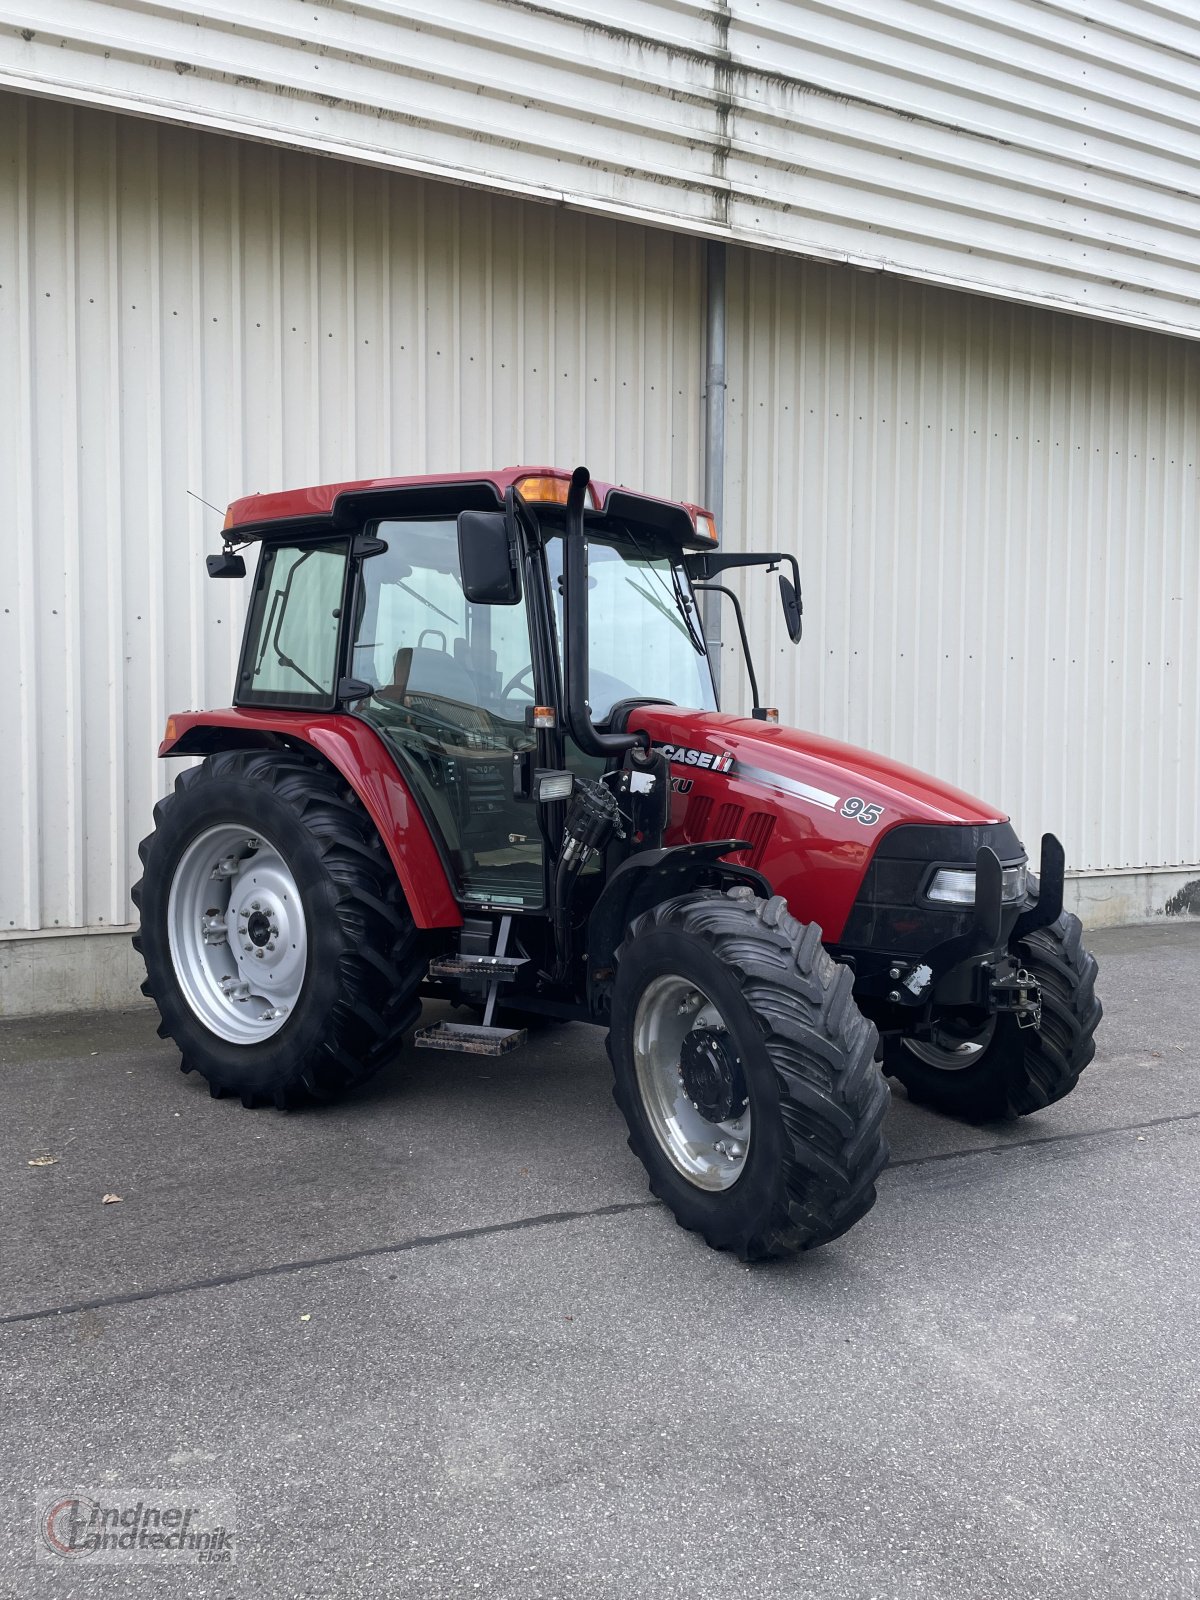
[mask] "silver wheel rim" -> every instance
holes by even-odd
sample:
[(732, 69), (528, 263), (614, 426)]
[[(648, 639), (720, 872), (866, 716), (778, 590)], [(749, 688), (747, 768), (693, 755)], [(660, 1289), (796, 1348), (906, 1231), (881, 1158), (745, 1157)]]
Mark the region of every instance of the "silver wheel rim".
[(959, 1039), (935, 1029), (932, 1038), (925, 1040), (903, 1039), (904, 1048), (927, 1065), (942, 1071), (962, 1071), (974, 1066), (991, 1043), (995, 1030), (995, 1016), (988, 1020), (980, 1033), (969, 1039)]
[(695, 1186), (713, 1192), (727, 1190), (739, 1180), (747, 1159), (751, 1134), (751, 1114), (748, 1104), (738, 1117), (712, 1123), (695, 1107), (686, 1093), (680, 1061), (686, 1036), (698, 1027), (728, 1032), (718, 1008), (696, 984), (679, 976), (665, 975), (652, 980), (641, 995), (634, 1018), (633, 1047), (637, 1083), (646, 1117), (658, 1142), (676, 1169)]
[(282, 1029), (301, 995), (307, 967), (307, 929), (299, 890), (283, 855), (266, 837), (243, 825), (227, 824), (205, 830), (187, 845), (175, 869), (167, 907), (168, 942), (175, 975), (188, 1006), (207, 1029), (228, 1042), (241, 1045), (261, 1043)]

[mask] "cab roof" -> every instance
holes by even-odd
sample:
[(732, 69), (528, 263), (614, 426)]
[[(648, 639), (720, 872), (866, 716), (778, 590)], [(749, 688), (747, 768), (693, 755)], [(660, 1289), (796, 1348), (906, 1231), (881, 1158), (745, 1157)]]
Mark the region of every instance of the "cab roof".
[[(350, 529), (369, 516), (450, 515), (465, 509), (494, 509), (503, 505), (506, 491), (512, 486), (530, 502), (546, 506), (562, 505), (571, 474), (565, 469), (543, 466), (511, 466), (500, 469), (449, 474), (364, 479), (245, 496), (230, 502), (225, 520), (225, 536), (231, 542), (272, 537), (303, 530)], [(673, 502), (593, 479), (589, 484), (592, 512), (642, 525), (674, 543), (709, 550), (716, 544), (715, 522), (710, 513), (692, 502)]]

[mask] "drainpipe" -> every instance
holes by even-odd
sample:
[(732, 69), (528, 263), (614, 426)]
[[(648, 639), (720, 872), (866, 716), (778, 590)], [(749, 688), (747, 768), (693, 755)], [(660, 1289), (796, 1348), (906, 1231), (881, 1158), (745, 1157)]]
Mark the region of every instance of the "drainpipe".
[[(719, 530), (723, 533), (726, 390), (726, 245), (719, 241), (709, 241), (706, 255), (706, 375), (705, 398), (704, 505), (713, 513)], [(719, 694), (721, 674), (721, 597), (713, 592), (700, 596), (703, 629)]]

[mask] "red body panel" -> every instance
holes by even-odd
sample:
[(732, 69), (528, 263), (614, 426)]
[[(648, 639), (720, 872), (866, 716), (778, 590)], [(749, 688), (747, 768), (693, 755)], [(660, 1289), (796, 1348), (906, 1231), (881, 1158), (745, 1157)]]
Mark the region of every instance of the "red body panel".
[[(490, 483), (502, 499), (507, 488), (523, 478), (538, 476), (569, 480), (571, 474), (561, 469), (541, 466), (517, 466), (498, 470), (408, 477), (387, 477), (329, 484), (241, 497), (229, 505), (225, 528), (232, 531), (243, 525), (256, 526), (266, 522), (329, 517), (339, 496), (349, 493), (453, 484)], [(590, 487), (593, 504), (601, 509), (615, 485), (592, 479)], [(694, 517), (705, 509), (689, 502), (663, 502), (683, 505)]]
[[(805, 732), (752, 719), (659, 706), (637, 708), (628, 721), (629, 732), (644, 727), (655, 744), (675, 747), (671, 770), (675, 786), (667, 843), (678, 844), (725, 837), (748, 838), (755, 848), (739, 859), (763, 872), (799, 919), (819, 923), (827, 940), (837, 942), (877, 842), (892, 828), (905, 823), (988, 823), (1006, 820), (1005, 813), (915, 770), (885, 758)], [(725, 772), (703, 767), (680, 758), (680, 750), (733, 759)], [(842, 812), (850, 797), (880, 810), (877, 822), (865, 823)]]
[[(908, 823), (989, 823), (1006, 819), (1003, 812), (902, 764), (813, 734), (731, 715), (647, 705), (630, 717), (629, 731), (644, 728), (654, 743), (675, 748), (671, 769), (675, 786), (667, 843), (680, 844), (724, 837), (747, 838), (754, 848), (738, 858), (762, 872), (800, 920), (817, 922), (827, 940), (837, 942), (876, 844), (891, 828)], [(343, 774), (378, 827), (418, 927), (460, 927), (462, 918), (433, 837), (383, 740), (365, 723), (352, 716), (254, 708), (173, 715), (174, 737), (163, 741), (158, 755), (198, 754), (223, 747), (222, 732), (229, 732), (233, 746), (255, 731), (282, 735), (311, 745)], [(880, 807), (878, 820), (867, 825), (842, 811), (851, 796), (865, 808)], [(681, 758), (683, 751), (729, 763), (724, 772)]]
[(383, 740), (366, 723), (352, 716), (254, 708), (173, 714), (174, 736), (160, 744), (159, 756), (192, 754), (223, 748), (220, 733), (226, 729), (236, 736), (229, 743), (235, 746), (256, 731), (281, 735), (310, 745), (336, 767), (361, 800), (381, 835), (418, 928), (460, 927), (462, 919), (433, 837)]

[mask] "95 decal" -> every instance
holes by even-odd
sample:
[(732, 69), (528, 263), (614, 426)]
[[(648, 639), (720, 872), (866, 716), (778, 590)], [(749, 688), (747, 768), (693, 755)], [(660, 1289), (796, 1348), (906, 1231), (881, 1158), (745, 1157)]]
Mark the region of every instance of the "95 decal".
[(844, 817), (856, 820), (864, 826), (875, 826), (881, 819), (884, 809), (880, 804), (864, 802), (860, 797), (852, 795), (845, 800), (840, 809), (840, 814)]

